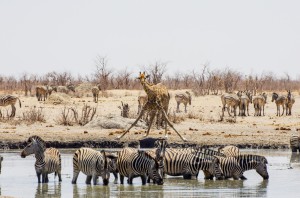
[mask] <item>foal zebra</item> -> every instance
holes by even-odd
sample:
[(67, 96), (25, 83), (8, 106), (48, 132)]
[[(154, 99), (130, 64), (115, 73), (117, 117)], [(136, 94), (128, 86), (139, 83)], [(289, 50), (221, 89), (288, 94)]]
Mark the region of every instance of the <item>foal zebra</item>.
[[(287, 104), (287, 100), (286, 96), (280, 96), (276, 93), (274, 92), (272, 95), (272, 102), (275, 101), (277, 108), (277, 116), (281, 116), (284, 114), (284, 111)], [(280, 115), (280, 105), (282, 106), (283, 110), (282, 114)]]
[(300, 153), (300, 137), (297, 135), (292, 135), (290, 139), (290, 147), (292, 151), (293, 152), (297, 152), (297, 149)]
[(261, 116), (261, 112), (263, 111), (263, 116), (265, 115), (264, 111), (264, 107), (266, 103), (267, 99), (267, 97), (266, 93), (264, 93), (258, 96), (254, 96), (253, 99), (253, 103), (255, 111), (254, 116)]
[(177, 103), (177, 110), (175, 111), (179, 112), (179, 107), (180, 103), (183, 103), (185, 107), (185, 114), (187, 111), (187, 104), (189, 103), (190, 106), (191, 104), (191, 95), (187, 90), (185, 93), (181, 94), (177, 94), (175, 95), (175, 99)]
[(110, 175), (108, 159), (108, 158), (112, 159), (116, 158), (114, 155), (106, 154), (105, 151), (101, 151), (101, 152), (94, 150), (90, 148), (82, 148), (77, 150), (74, 154), (73, 159), (73, 175), (72, 184), (76, 184), (79, 173), (82, 172), (87, 175), (86, 180), (86, 184), (91, 184), (91, 180), (93, 179), (93, 184), (96, 185), (97, 183), (98, 176), (102, 176), (103, 184), (108, 186)]
[(222, 111), (222, 116), (224, 116), (224, 112), (227, 104), (227, 110), (230, 117), (231, 115), (229, 111), (229, 107), (233, 108), (234, 114), (235, 117), (236, 115), (236, 109), (239, 105), (240, 104), (240, 100), (238, 96), (234, 94), (230, 94), (226, 93), (221, 96), (222, 106), (223, 104)]
[[(9, 95), (2, 95), (4, 96), (0, 96), (0, 106), (5, 106), (3, 107), (10, 105), (11, 105), (12, 109), (12, 111), (10, 117), (14, 117), (16, 112), (16, 108), (15, 105), (18, 99), (19, 101), (19, 105), (21, 109), (21, 102), (19, 98), (15, 96)], [(0, 110), (0, 117), (2, 117), (2, 114)]]
[(145, 185), (146, 183), (147, 178), (148, 174), (151, 174), (155, 183), (159, 185), (163, 185), (163, 164), (160, 164), (158, 160), (152, 157), (151, 155), (144, 151), (139, 150), (132, 148), (125, 148), (118, 153), (117, 165), (120, 176), (120, 183), (124, 185), (124, 177), (128, 177), (128, 183), (132, 185), (133, 178), (140, 176), (142, 180), (142, 185)]
[(287, 98), (286, 109), (286, 115), (291, 115), (291, 113), (292, 107), (295, 102), (295, 100), (293, 96), (292, 95), (290, 90), (288, 90)]
[(21, 153), (21, 157), (24, 158), (29, 155), (31, 154), (35, 154), (36, 162), (35, 161), (35, 166), (36, 174), (38, 179), (38, 183), (41, 183), (41, 182), (40, 178), (42, 174), (42, 183), (49, 183), (48, 182), (48, 174), (55, 172), (55, 177), (58, 173), (59, 181), (63, 181), (61, 179), (61, 158), (60, 153), (57, 149), (53, 148), (47, 148), (46, 150), (46, 144), (44, 140), (38, 136), (30, 136), (27, 142), (27, 146), (25, 147)]
[(94, 102), (97, 103), (98, 101), (99, 92), (101, 89), (101, 87), (99, 83), (97, 86), (92, 87), (92, 91)]

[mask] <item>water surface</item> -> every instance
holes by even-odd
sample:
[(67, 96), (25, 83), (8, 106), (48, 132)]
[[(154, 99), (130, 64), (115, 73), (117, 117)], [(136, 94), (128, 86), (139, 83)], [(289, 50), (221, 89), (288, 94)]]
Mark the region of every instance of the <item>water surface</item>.
[(165, 181), (164, 185), (160, 186), (149, 184), (142, 186), (140, 178), (135, 178), (132, 185), (127, 185), (113, 184), (113, 174), (107, 187), (102, 185), (102, 179), (99, 179), (99, 185), (85, 185), (85, 175), (80, 173), (76, 185), (71, 184), (72, 176), (72, 157), (74, 150), (60, 150), (62, 154), (62, 183), (58, 182), (58, 177), (54, 178), (54, 174), (49, 175), (49, 184), (38, 184), (34, 166), (35, 159), (32, 155), (24, 159), (19, 156), (19, 151), (2, 152), (1, 154), (4, 158), (2, 166), (2, 173), (0, 176), (0, 195), (19, 197), (61, 197), (65, 198), (70, 197), (97, 197), (101, 196), (106, 197), (197, 197), (300, 197), (300, 169), (299, 154), (291, 156), (291, 150), (242, 150), (243, 153), (249, 153), (260, 154), (266, 156), (269, 163), (268, 168), (270, 179), (265, 181), (253, 170), (243, 173), (249, 180), (241, 181), (228, 180), (222, 181), (218, 181), (204, 180), (201, 172), (198, 179), (190, 180), (183, 180), (182, 177), (168, 177)]

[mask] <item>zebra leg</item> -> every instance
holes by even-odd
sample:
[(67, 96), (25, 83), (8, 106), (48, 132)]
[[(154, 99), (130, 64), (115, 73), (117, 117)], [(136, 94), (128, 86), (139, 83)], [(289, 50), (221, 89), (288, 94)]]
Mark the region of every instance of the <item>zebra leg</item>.
[(115, 176), (114, 183), (114, 184), (118, 184), (118, 173), (117, 172), (113, 172), (114, 178)]
[(124, 135), (128, 133), (131, 128), (135, 126), (142, 116), (144, 114), (145, 110), (144, 107), (141, 112), (140, 113), (140, 114), (133, 124), (120, 136), (119, 135), (116, 139), (118, 140), (121, 139)]
[(149, 135), (149, 132), (151, 128), (152, 124), (156, 114), (156, 112), (151, 112), (150, 115), (150, 123), (149, 123), (147, 131), (145, 135), (143, 136), (146, 137)]
[(176, 112), (179, 113), (180, 112), (179, 108), (180, 102), (177, 102), (177, 108)]
[(187, 113), (187, 104), (185, 104), (185, 113)]
[(79, 174), (79, 170), (77, 173), (77, 171), (73, 171), (73, 175), (72, 184), (76, 184), (77, 179)]
[(283, 109), (283, 111), (281, 115), (282, 116), (283, 116), (285, 109), (284, 105), (282, 105)]
[(120, 174), (120, 183), (123, 184), (124, 184), (124, 176)]
[(147, 177), (146, 175), (142, 175), (140, 176), (142, 181), (142, 185), (146, 185), (146, 181)]
[(231, 116), (229, 108), (230, 106), (227, 107), (228, 115)]
[(36, 172), (37, 177), (38, 179), (38, 183), (41, 183), (40, 179), (41, 177), (41, 173)]
[[(186, 142), (187, 141), (184, 137), (183, 138), (177, 130), (176, 130), (167, 117), (165, 110), (160, 106), (162, 114), (165, 120), (168, 124), (179, 136), (182, 140)], [(165, 132), (166, 134), (166, 131)]]
[(42, 183), (47, 183), (47, 173), (42, 173)]
[(14, 117), (15, 116), (16, 108), (13, 104), (11, 105), (12, 109), (11, 116), (9, 117)]
[(247, 180), (247, 178), (245, 176), (241, 175), (240, 178), (242, 180)]
[[(90, 177), (93, 179), (93, 185), (96, 185), (97, 184), (98, 176), (97, 175), (94, 175)], [(103, 184), (106, 185), (108, 184), (103, 180)], [(90, 182), (91, 184), (91, 181)]]
[(190, 174), (185, 174), (187, 173), (183, 174), (183, 179), (191, 179), (192, 177), (192, 175)]
[(85, 183), (87, 184), (91, 184), (92, 176), (93, 175), (87, 175)]

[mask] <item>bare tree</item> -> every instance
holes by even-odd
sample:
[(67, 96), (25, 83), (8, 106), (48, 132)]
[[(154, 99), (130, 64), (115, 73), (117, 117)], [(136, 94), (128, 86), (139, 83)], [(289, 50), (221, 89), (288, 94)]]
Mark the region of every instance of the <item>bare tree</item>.
[(154, 84), (160, 83), (162, 80), (162, 78), (166, 71), (167, 63), (158, 61), (155, 62), (155, 63), (147, 67), (146, 70), (150, 75), (150, 81)]
[(99, 55), (96, 58), (95, 62), (96, 70), (94, 75), (95, 75), (96, 80), (100, 83), (104, 90), (106, 90), (109, 86), (110, 75), (112, 74), (112, 70), (109, 68), (108, 67), (108, 62), (107, 58)]

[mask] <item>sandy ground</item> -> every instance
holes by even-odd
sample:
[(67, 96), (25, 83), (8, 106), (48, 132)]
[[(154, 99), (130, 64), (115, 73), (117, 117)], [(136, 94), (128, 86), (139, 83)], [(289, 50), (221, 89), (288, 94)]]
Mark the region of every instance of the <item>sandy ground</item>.
[[(288, 145), (291, 134), (300, 134), (300, 102), (298, 94), (294, 94), (296, 101), (293, 108), (293, 116), (288, 116), (276, 117), (276, 104), (271, 102), (271, 95), (269, 92), (267, 103), (265, 109), (265, 116), (261, 117), (253, 117), (254, 109), (251, 103), (249, 109), (250, 116), (232, 118), (225, 112), (224, 120), (220, 122), (221, 108), (221, 104), (220, 95), (216, 96), (211, 95), (207, 96), (193, 97), (191, 106), (188, 106), (188, 112), (184, 113), (184, 107), (182, 103), (179, 109), (183, 112), (175, 113), (176, 107), (176, 102), (174, 98), (175, 93), (180, 93), (186, 90), (170, 90), (171, 97), (170, 106), (170, 114), (184, 120), (174, 124), (175, 128), (189, 141), (204, 145), (248, 144), (269, 145)], [(66, 99), (65, 104), (59, 104), (55, 105), (50, 102), (39, 102), (36, 97), (19, 95), (22, 102), (22, 108), (17, 107), (16, 116), (13, 121), (0, 120), (0, 136), (2, 142), (14, 142), (25, 141), (30, 135), (39, 135), (47, 141), (61, 141), (66, 142), (80, 140), (92, 140), (96, 141), (105, 138), (111, 140), (115, 139), (122, 131), (122, 129), (104, 129), (92, 127), (75, 125), (73, 126), (64, 126), (58, 125), (56, 120), (59, 118), (64, 107), (74, 107), (81, 111), (82, 105), (87, 104), (98, 109), (94, 119), (110, 114), (115, 115), (119, 115), (121, 102), (128, 103), (130, 108), (130, 117), (134, 118), (137, 117), (137, 96), (144, 94), (143, 90), (110, 90), (105, 94), (109, 97), (99, 97), (99, 102), (95, 104), (90, 94), (83, 94), (84, 97), (79, 98), (72, 94)], [(22, 117), (23, 113), (34, 107), (41, 108), (46, 120), (44, 123), (37, 122), (33, 124), (22, 123), (16, 122)], [(142, 139), (145, 129), (136, 127), (123, 137), (122, 141)], [(150, 137), (163, 137), (164, 130), (153, 127), (150, 132)], [(181, 140), (173, 130), (169, 128), (169, 142), (180, 142)], [(11, 107), (1, 107), (2, 112), (10, 111)]]

